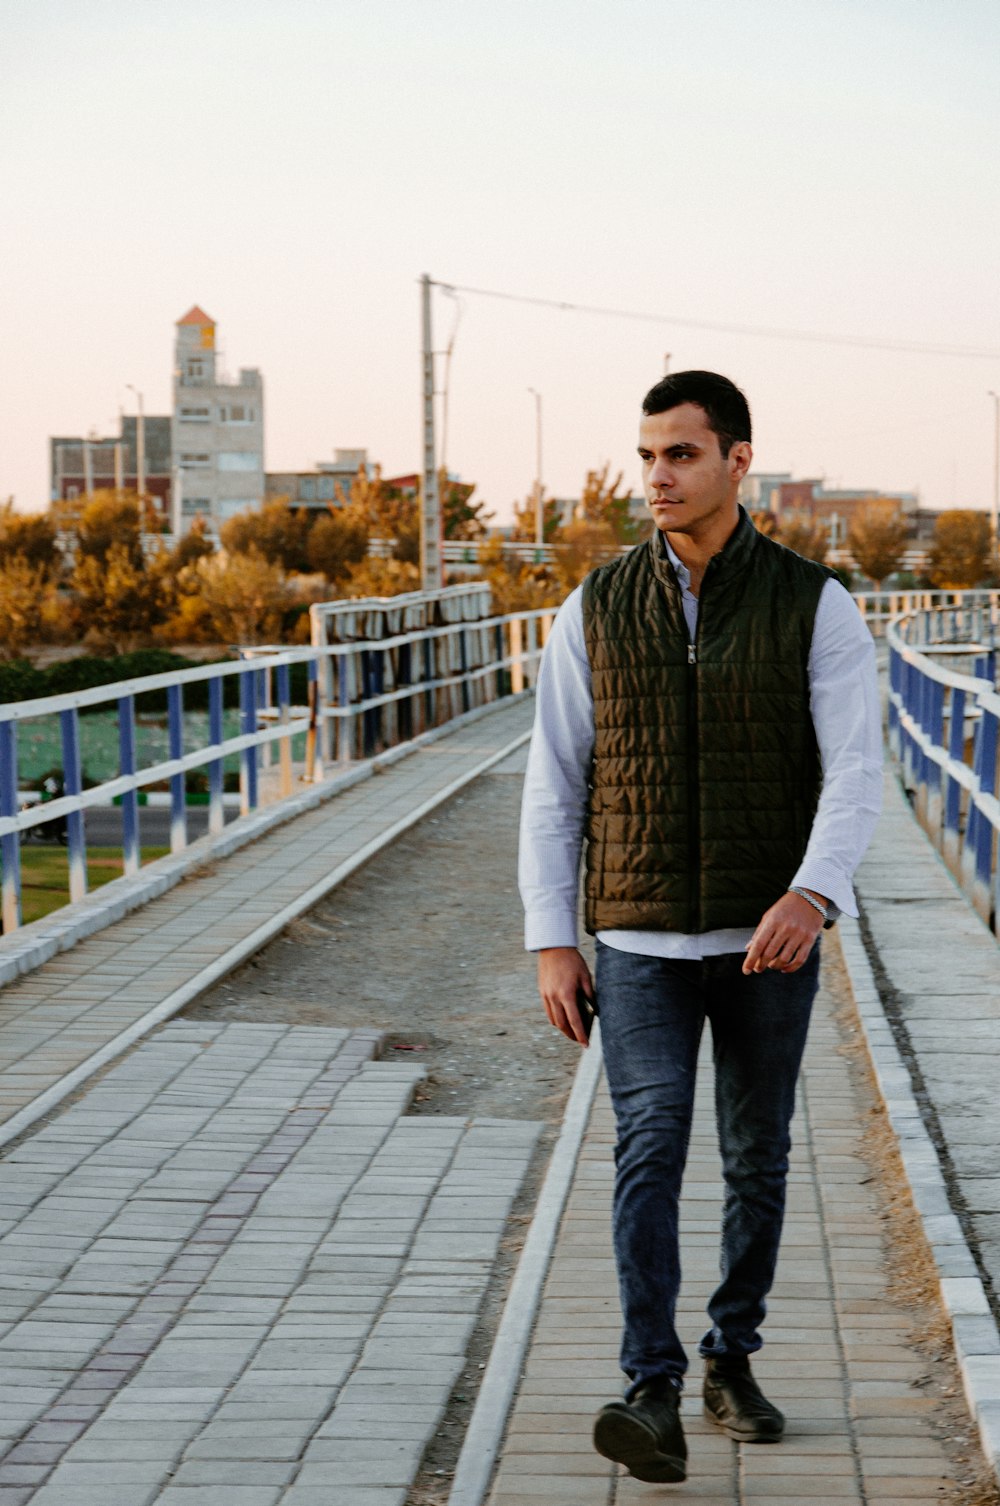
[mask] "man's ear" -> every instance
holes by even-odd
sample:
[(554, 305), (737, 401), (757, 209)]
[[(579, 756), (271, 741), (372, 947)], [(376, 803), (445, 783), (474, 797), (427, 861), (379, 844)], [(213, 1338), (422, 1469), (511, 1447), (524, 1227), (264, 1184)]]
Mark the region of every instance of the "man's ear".
[(752, 461), (752, 449), (750, 443), (746, 441), (737, 441), (731, 446), (728, 457), (730, 472), (733, 479), (742, 480), (748, 472)]

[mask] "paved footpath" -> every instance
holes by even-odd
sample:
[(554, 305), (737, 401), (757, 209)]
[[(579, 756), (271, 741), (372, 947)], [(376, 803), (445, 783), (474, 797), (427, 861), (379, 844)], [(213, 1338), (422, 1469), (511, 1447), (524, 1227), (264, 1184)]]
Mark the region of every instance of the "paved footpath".
[(0, 1506), (401, 1506), (458, 1376), (510, 1209), (541, 1127), (531, 1122), (404, 1116), (420, 1068), (372, 1061), (375, 1032), (178, 1020), (163, 1027), (72, 1106), (7, 1154), (0, 1197)]
[[(426, 746), (309, 812), (299, 816), (173, 888), (124, 919), (53, 958), (36, 971), (0, 989), (0, 1143), (7, 1128), (19, 1132), (32, 1110), (68, 1073), (86, 1071), (90, 1060), (113, 1042), (144, 1031), (143, 1018), (159, 1009), (165, 1017), (205, 987), (263, 942), (262, 927), (276, 931), (301, 908), (317, 901), (335, 873), (422, 805), (436, 797), (530, 730), (534, 703), (530, 699), (489, 714)], [(20, 944), (17, 933), (7, 940), (11, 948)]]
[(705, 1050), (699, 1074), (698, 1105), (683, 1196), (682, 1247), (684, 1278), (678, 1325), (693, 1360), (682, 1410), (690, 1451), (690, 1478), (681, 1486), (659, 1487), (636, 1482), (593, 1452), (589, 1435), (595, 1409), (621, 1392), (617, 1355), (620, 1322), (607, 1217), (612, 1183), (613, 1124), (606, 1088), (598, 1091), (489, 1502), (498, 1506), (618, 1506), (669, 1498), (713, 1506), (853, 1506), (906, 1506), (936, 1501), (955, 1476), (930, 1426), (936, 1403), (916, 1386), (927, 1367), (910, 1344), (912, 1317), (889, 1299), (877, 1195), (861, 1153), (865, 1113), (852, 1085), (828, 991), (817, 1002), (798, 1099), (786, 1234), (766, 1328), (767, 1344), (754, 1364), (761, 1383), (789, 1418), (786, 1438), (777, 1446), (738, 1446), (701, 1416), (698, 1339), (706, 1326), (705, 1303), (717, 1280), (719, 1210), (722, 1190), (711, 1103), (711, 1067)]

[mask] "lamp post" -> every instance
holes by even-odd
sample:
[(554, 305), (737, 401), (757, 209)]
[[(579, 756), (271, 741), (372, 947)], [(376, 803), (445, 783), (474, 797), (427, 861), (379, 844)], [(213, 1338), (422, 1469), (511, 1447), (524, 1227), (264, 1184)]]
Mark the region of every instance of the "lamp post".
[(544, 545), (544, 513), (542, 475), (542, 396), (534, 387), (528, 387), (528, 391), (534, 396), (536, 411), (536, 465), (535, 488), (535, 511), (536, 545), (540, 551)]
[(994, 401), (994, 449), (993, 490), (991, 516), (992, 536), (995, 550), (1000, 540), (1000, 483), (1000, 394), (990, 389), (989, 395)]
[(141, 502), (145, 500), (146, 489), (145, 438), (143, 394), (131, 384), (125, 384), (136, 395), (137, 401), (136, 459), (137, 467), (137, 491)]

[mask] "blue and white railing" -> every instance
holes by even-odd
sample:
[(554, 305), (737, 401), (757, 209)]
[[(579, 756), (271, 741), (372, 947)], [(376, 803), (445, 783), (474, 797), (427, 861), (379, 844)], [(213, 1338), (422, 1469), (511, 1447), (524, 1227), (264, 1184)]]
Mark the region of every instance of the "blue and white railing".
[[(241, 660), (148, 677), (82, 691), (0, 706), (0, 858), (2, 862), (3, 930), (10, 933), (21, 925), (20, 841), (33, 827), (65, 817), (67, 824), (70, 903), (87, 895), (86, 811), (121, 800), (124, 874), (135, 875), (140, 867), (139, 796), (146, 787), (169, 782), (172, 854), (188, 846), (185, 775), (198, 770), (208, 774), (208, 834), (217, 836), (224, 824), (223, 789), (225, 759), (239, 756), (241, 815), (262, 804), (262, 783), (270, 800), (289, 798), (298, 786), (334, 779), (349, 766), (503, 697), (516, 696), (532, 686), (555, 609), (488, 616), (489, 589), (478, 586), (379, 602), (326, 604), (314, 610), (314, 643), (306, 649), (248, 649)], [(42, 716), (59, 719), (65, 795), (43, 803), (22, 803), (18, 785), (18, 728)], [(97, 707), (115, 711), (119, 752), (117, 776), (85, 788), (80, 749), (80, 717)], [(153, 691), (166, 691), (169, 758), (139, 768), (136, 749), (136, 696)], [(199, 737), (184, 716), (185, 687), (208, 682), (208, 725)], [(237, 678), (240, 710), (239, 735), (224, 735), (224, 682)], [(291, 704), (291, 667), (306, 664), (308, 696), (306, 705)], [(362, 628), (372, 636), (353, 637)]]
[(890, 688), (888, 713), (890, 750), (901, 768), (905, 786), (913, 794), (916, 814), (984, 921), (998, 931), (998, 840), (1000, 836), (1000, 802), (997, 798), (1000, 696), (997, 692), (997, 642), (1000, 637), (1000, 612), (996, 592), (969, 593), (963, 603), (913, 612), (890, 624), (888, 631)]

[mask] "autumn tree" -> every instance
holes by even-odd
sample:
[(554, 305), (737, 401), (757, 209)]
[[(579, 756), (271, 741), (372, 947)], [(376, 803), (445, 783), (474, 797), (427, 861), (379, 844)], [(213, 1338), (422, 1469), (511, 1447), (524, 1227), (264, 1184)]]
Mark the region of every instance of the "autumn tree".
[(588, 471), (574, 519), (591, 524), (608, 524), (618, 545), (630, 545), (639, 542), (643, 532), (648, 536), (649, 528), (643, 529), (643, 525), (647, 520), (638, 521), (633, 517), (629, 493), (621, 491), (623, 473), (619, 472), (613, 480), (609, 480), (610, 464), (606, 462), (602, 468)]
[(53, 573), (57, 572), (62, 563), (56, 542), (56, 528), (52, 517), (45, 513), (24, 514), (16, 512), (11, 499), (0, 506), (0, 566), (19, 557), (30, 565)]
[(63, 615), (54, 574), (47, 566), (33, 562), (22, 554), (18, 553), (5, 558), (0, 556), (0, 658), (13, 659), (30, 655), (33, 649), (56, 635)]
[(825, 561), (829, 546), (827, 532), (821, 520), (803, 512), (787, 512), (780, 517), (775, 535), (780, 543), (805, 558), (821, 564)]
[(128, 652), (148, 642), (156, 625), (163, 620), (164, 606), (156, 573), (148, 568), (140, 550), (137, 557), (131, 540), (126, 538), (108, 544), (102, 555), (80, 552), (69, 583), (87, 643), (100, 650), (121, 653)]
[(367, 556), (351, 568), (341, 588), (342, 593), (346, 598), (387, 597), (420, 590), (421, 578), (418, 566), (410, 560)]
[[(537, 541), (537, 519), (535, 494), (531, 493), (523, 503), (514, 503), (514, 525), (511, 537), (516, 541), (533, 543)], [(562, 510), (557, 499), (543, 497), (543, 542), (548, 543), (557, 542), (562, 526)]]
[(476, 484), (460, 482), (449, 477), (445, 471), (441, 470), (438, 477), (443, 533), (445, 539), (474, 541), (484, 538), (493, 513), (487, 511), (485, 502), (472, 500)]
[(958, 589), (975, 587), (991, 576), (995, 568), (995, 563), (989, 517), (984, 513), (968, 509), (955, 509), (942, 513), (937, 519), (928, 561), (928, 575), (935, 588)]
[(874, 500), (858, 510), (851, 522), (847, 537), (847, 543), (858, 569), (874, 583), (876, 590), (880, 590), (885, 579), (899, 570), (907, 544), (909, 532), (907, 524), (897, 504), (887, 500)]
[(767, 537), (773, 537), (777, 534), (778, 520), (776, 514), (767, 509), (751, 509), (748, 514), (757, 531)]
[(490, 584), (493, 611), (498, 614), (558, 605), (565, 593), (558, 583), (553, 568), (544, 564), (527, 564), (505, 549), (503, 539), (494, 538), (482, 543), (478, 553), (478, 559), (483, 578)]
[(190, 595), (200, 601), (214, 636), (226, 642), (250, 645), (274, 640), (280, 633), (283, 614), (290, 600), (284, 573), (278, 564), (268, 559), (255, 547), (244, 553), (222, 552), (200, 559), (189, 570)]
[(353, 567), (366, 557), (369, 538), (368, 523), (360, 508), (352, 504), (339, 508), (332, 508), (317, 519), (310, 532), (307, 545), (307, 558), (310, 568), (323, 574), (332, 587), (343, 581)]
[(394, 559), (418, 565), (420, 557), (420, 509), (417, 497), (387, 483), (382, 476), (380, 466), (371, 467), (371, 475), (362, 464), (353, 480), (348, 495), (338, 483), (337, 492), (340, 503), (357, 507), (367, 522), (371, 536), (391, 543)]
[(58, 515), (65, 520), (69, 516), (77, 563), (85, 556), (103, 563), (113, 546), (121, 546), (139, 570), (143, 564), (143, 507), (137, 494), (123, 491), (99, 490), (74, 513)]
[(220, 530), (220, 541), (223, 549), (232, 555), (244, 555), (253, 550), (285, 572), (306, 571), (310, 568), (308, 557), (308, 540), (314, 520), (305, 508), (292, 509), (286, 496), (266, 502), (260, 509), (248, 509), (226, 520)]

